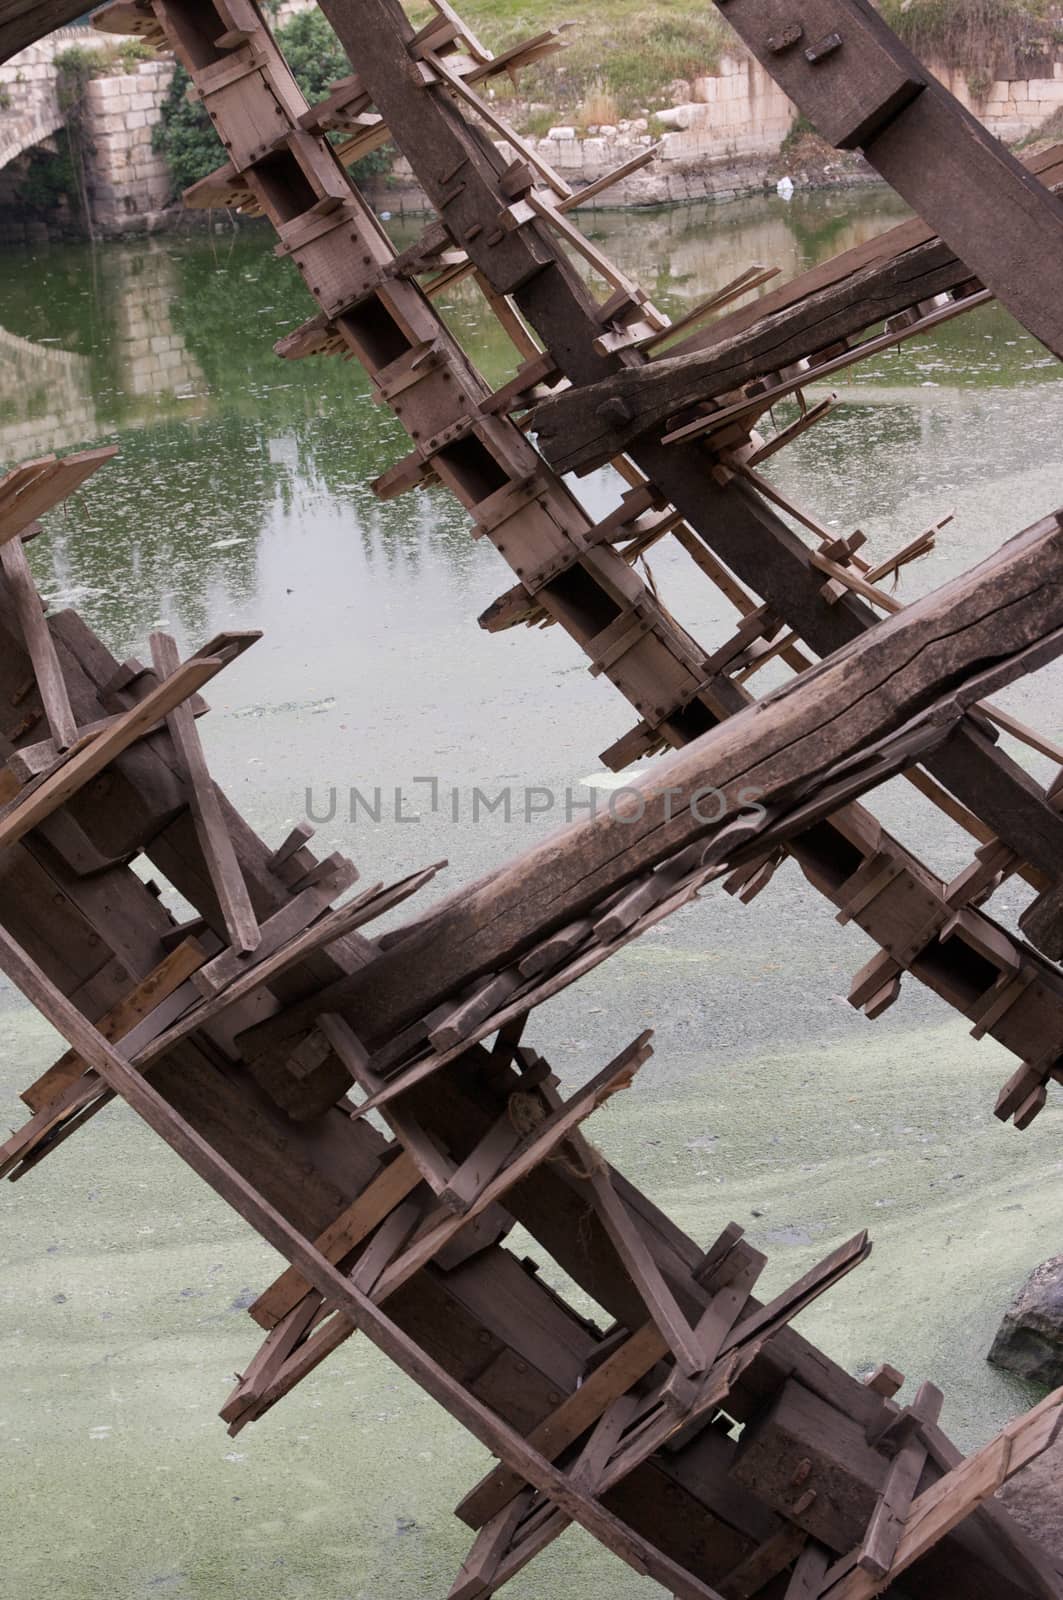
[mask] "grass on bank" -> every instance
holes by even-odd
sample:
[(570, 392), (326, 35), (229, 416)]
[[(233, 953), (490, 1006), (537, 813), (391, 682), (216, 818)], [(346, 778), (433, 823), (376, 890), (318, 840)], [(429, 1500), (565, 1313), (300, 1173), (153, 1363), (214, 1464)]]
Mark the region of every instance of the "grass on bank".
[[(520, 101), (549, 106), (549, 122), (575, 121), (584, 126), (642, 115), (674, 102), (670, 84), (712, 72), (729, 44), (737, 44), (736, 36), (713, 6), (682, 0), (591, 0), (578, 8), (563, 0), (462, 0), (459, 11), (484, 44), (495, 52), (567, 21), (576, 25), (566, 30), (567, 49), (520, 76)], [(506, 80), (496, 80), (494, 86), (499, 101), (514, 98)]]
[[(564, 22), (576, 24), (567, 33), (568, 49), (520, 77), (519, 102), (509, 108), (524, 131), (543, 132), (551, 122), (575, 122), (579, 127), (643, 115), (675, 102), (671, 83), (714, 72), (729, 47), (743, 53), (736, 36), (716, 7), (689, 0), (591, 0), (577, 8), (567, 0), (464, 0), (460, 12), (488, 48), (498, 50)], [(973, 93), (984, 92), (995, 77), (1021, 76), (1063, 41), (1063, 29), (1058, 0), (876, 0), (885, 18), (917, 54), (964, 69)], [(505, 80), (494, 83), (497, 99), (516, 102), (516, 94)]]

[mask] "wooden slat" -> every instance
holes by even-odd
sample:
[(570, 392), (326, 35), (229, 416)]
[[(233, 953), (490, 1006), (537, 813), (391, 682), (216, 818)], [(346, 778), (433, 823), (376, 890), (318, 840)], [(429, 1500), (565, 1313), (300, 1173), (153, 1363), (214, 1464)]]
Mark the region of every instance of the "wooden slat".
[(168, 1053), (182, 1039), (220, 1016), (316, 951), (336, 942), (357, 929), (428, 882), (438, 868), (429, 867), (388, 888), (376, 885), (343, 906), (328, 913), (217, 992), (189, 1011), (136, 1056), (138, 1065), (145, 1065)]
[[(210, 774), (192, 709), (185, 701), (174, 706), (167, 716), (167, 724), (190, 790), (190, 804), (197, 837), (232, 947), (238, 952), (251, 953), (260, 942), (259, 926), (222, 809), (221, 798)], [(161, 683), (180, 670), (180, 656), (175, 639), (164, 632), (154, 632), (150, 640), (153, 662)]]
[(22, 535), (33, 522), (67, 498), (101, 466), (117, 454), (117, 446), (105, 446), (73, 454), (60, 459), (50, 456), (16, 467), (0, 481), (0, 545)]
[(53, 641), (21, 538), (15, 538), (0, 544), (0, 563), (7, 586), (13, 598), (24, 640), (32, 663), (45, 713), (57, 751), (64, 752), (77, 741), (77, 726)]
[(116, 1092), (207, 1182), (299, 1270), (307, 1282), (374, 1340), (381, 1350), (495, 1454), (511, 1463), (533, 1486), (547, 1494), (567, 1514), (639, 1572), (649, 1575), (681, 1600), (721, 1600), (717, 1593), (581, 1490), (526, 1443), (514, 1429), (450, 1375), (368, 1297), (349, 1282), (251, 1183), (232, 1167), (72, 1005), (4, 929), (0, 928), (0, 968)]
[[(902, 1445), (891, 1463), (884, 1487), (869, 1523), (863, 1546), (857, 1558), (857, 1566), (875, 1577), (885, 1577), (893, 1566), (906, 1520), (929, 1454), (925, 1442), (918, 1431)], [(919, 1420), (932, 1423), (939, 1419), (943, 1396), (932, 1384), (923, 1383), (912, 1404), (912, 1415)]]
[[(209, 952), (194, 938), (187, 938), (179, 945), (121, 1001), (96, 1022), (96, 1027), (106, 1039), (114, 1043), (125, 1036), (206, 962)], [(72, 1051), (68, 1051), (20, 1095), (21, 1099), (34, 1112), (40, 1112), (62, 1091), (82, 1076), (87, 1069), (85, 1062)]]
[(80, 746), (35, 785), (26, 789), (0, 813), (0, 849), (9, 848), (69, 800), (112, 761), (148, 732), (175, 707), (220, 672), (227, 663), (224, 658), (207, 656), (187, 660), (174, 675), (158, 686), (132, 708), (109, 723), (105, 730), (86, 744)]
[(1063, 1388), (1008, 1426), (982, 1450), (969, 1457), (916, 1498), (905, 1520), (889, 1572), (880, 1578), (858, 1568), (823, 1590), (823, 1600), (872, 1600), (1013, 1476), (1052, 1444), (1063, 1429)]
[[(420, 1171), (407, 1152), (402, 1151), (385, 1166), (343, 1213), (316, 1238), (314, 1247), (331, 1262), (336, 1262), (355, 1248), (384, 1218), (413, 1192), (421, 1181)], [(294, 1267), (289, 1267), (249, 1308), (250, 1315), (264, 1328), (274, 1328), (308, 1292), (309, 1284)]]

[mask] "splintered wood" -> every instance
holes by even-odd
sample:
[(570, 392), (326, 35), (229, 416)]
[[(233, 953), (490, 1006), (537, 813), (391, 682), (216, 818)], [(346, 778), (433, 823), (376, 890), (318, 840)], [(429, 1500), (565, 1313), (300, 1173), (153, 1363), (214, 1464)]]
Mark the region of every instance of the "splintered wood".
[[(653, 1052), (647, 1032), (566, 1096), (526, 1034), (533, 1010), (715, 883), (750, 905), (786, 859), (878, 949), (852, 981), (850, 1004), (874, 1019), (912, 978), (927, 986), (1016, 1058), (995, 1113), (1023, 1129), (1039, 1114), (1063, 1063), (1063, 781), (1041, 785), (999, 747), (1000, 730), (1059, 763), (1063, 752), (986, 698), (1063, 652), (1063, 521), (1045, 517), (939, 592), (906, 606), (884, 585), (933, 545), (949, 518), (882, 552), (779, 494), (757, 468), (835, 415), (835, 396), (805, 398), (805, 385), (997, 296), (1059, 353), (1061, 148), (1014, 163), (856, 0), (818, 0), (814, 37), (776, 26), (777, 0), (728, 0), (727, 15), (828, 139), (861, 148), (923, 215), (782, 285), (770, 264), (752, 264), (674, 326), (577, 226), (576, 211), (655, 155), (652, 150), (579, 192), (506, 127), (483, 86), (558, 52), (557, 29), (491, 55), (444, 0), (414, 27), (395, 0), (323, 0), (356, 71), (308, 107), (253, 0), (114, 0), (94, 22), (178, 55), (219, 132), (219, 168), (186, 198), (267, 217), (317, 305), (277, 355), (355, 357), (410, 436), (410, 452), (374, 480), (381, 499), (436, 481), (452, 492), (516, 580), (480, 618), (486, 630), (557, 623), (634, 708), (635, 725), (601, 756), (613, 770), (660, 753), (623, 814), (592, 817), (381, 935), (376, 919), (427, 889), (445, 862), (352, 893), (358, 868), (339, 853), (318, 859), (306, 824), (272, 845), (258, 838), (212, 781), (197, 722), (200, 688), (258, 638), (227, 633), (184, 658), (166, 634), (151, 639), (151, 667), (116, 660), (73, 612), (46, 613), (23, 542), (113, 451), (26, 462), (0, 481), (0, 967), (69, 1043), (22, 1093), (31, 1119), (0, 1148), (0, 1175), (20, 1181), (120, 1096), (287, 1261), (249, 1308), (257, 1333), (221, 1415), (233, 1433), (252, 1424), (355, 1335), (369, 1337), (478, 1439), (496, 1461), (456, 1509), (474, 1536), (450, 1597), (485, 1600), (574, 1523), (683, 1600), (858, 1600), (901, 1585), (916, 1600), (1060, 1600), (1060, 1574), (992, 1495), (1059, 1434), (1063, 1397), (1056, 1394), (966, 1461), (940, 1428), (941, 1394), (884, 1364), (862, 1385), (794, 1331), (793, 1318), (865, 1261), (872, 1245), (861, 1231), (764, 1304), (754, 1294), (767, 1259), (722, 1218), (711, 1243), (692, 1241), (610, 1165), (592, 1141), (618, 1094), (642, 1099)], [(972, 839), (970, 863), (946, 884), (861, 803), (878, 784), (901, 772)], [(438, 215), (397, 254), (346, 168), (388, 140), (404, 153)], [(667, 537), (730, 602), (736, 621), (702, 645), (665, 609), (634, 563)], [(435, 308), (437, 296), (471, 279), (514, 348), (512, 375), (492, 389)], [(515, 1225), (604, 1311), (605, 1328), (588, 1321), (506, 1246)], [(605, 465), (618, 475), (617, 509), (593, 517), (561, 474)], [(1018, 936), (992, 917), (991, 896), (1015, 875), (1035, 890)], [(767, 436), (757, 429), (776, 397), (795, 393), (799, 416)], [(793, 675), (766, 703), (753, 695), (772, 661)], [(691, 802), (710, 782), (726, 803), (712, 819)]]

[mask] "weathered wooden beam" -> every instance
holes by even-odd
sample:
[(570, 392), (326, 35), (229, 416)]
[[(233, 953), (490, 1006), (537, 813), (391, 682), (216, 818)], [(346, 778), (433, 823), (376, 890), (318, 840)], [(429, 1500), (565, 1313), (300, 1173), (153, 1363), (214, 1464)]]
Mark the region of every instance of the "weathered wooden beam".
[(76, 742), (78, 730), (44, 611), (29, 565), (21, 536), (0, 544), (0, 568), (14, 600), (54, 744), (58, 752), (66, 751)]
[[(733, 815), (751, 802), (777, 805), (800, 784), (901, 726), (912, 714), (925, 713), (943, 681), (960, 686), (966, 674), (994, 659), (1000, 666), (975, 680), (980, 688), (1022, 671), (1017, 658), (1063, 625), (1063, 589), (1055, 594), (1050, 574), (1063, 572), (1063, 527), (1054, 516), (1011, 541), (974, 571), (915, 603), (764, 702), (737, 715), (663, 763), (637, 785), (626, 816), (624, 806), (565, 830), (483, 883), (445, 903), (367, 970), (250, 1031), (241, 1044), (250, 1055), (279, 1047), (321, 1010), (351, 1007), (351, 1024), (371, 1049), (432, 1008), (447, 992), (486, 972), (495, 972), (560, 926), (576, 921), (601, 899), (678, 850), (712, 833), (714, 824), (699, 820), (697, 795), (724, 795), (715, 812)], [(943, 726), (956, 725), (956, 700)]]
[(111, 1088), (123, 1098), (164, 1141), (298, 1269), (309, 1285), (334, 1304), (409, 1376), (471, 1431), (486, 1447), (513, 1465), (529, 1482), (639, 1572), (651, 1576), (681, 1600), (721, 1600), (716, 1590), (697, 1578), (572, 1483), (501, 1418), (442, 1368), (421, 1346), (321, 1254), (311, 1242), (203, 1138), (69, 1002), (4, 929), (0, 928), (0, 969), (25, 994)]
[[(821, 1594), (823, 1600), (872, 1600), (1013, 1476), (1052, 1445), (1063, 1428), (1063, 1388), (1052, 1393), (1035, 1408), (1008, 1425), (993, 1441), (936, 1481), (914, 1500), (903, 1524), (890, 1567), (884, 1575), (857, 1567), (834, 1581), (829, 1571)], [(1056, 1590), (1063, 1596), (1063, 1577)]]
[[(172, 708), (166, 720), (189, 785), (189, 797), (194, 823), (232, 948), (243, 955), (256, 949), (262, 938), (247, 888), (223, 814), (219, 794), (208, 769), (206, 758), (191, 707), (186, 699)], [(180, 670), (181, 660), (176, 642), (171, 635), (155, 631), (150, 640), (153, 662), (160, 684)]]
[(972, 276), (946, 245), (935, 239), (884, 263), (876, 263), (785, 308), (766, 315), (747, 328), (689, 354), (664, 356), (643, 365), (627, 367), (596, 383), (568, 389), (541, 402), (533, 411), (532, 428), (541, 449), (556, 470), (585, 472), (608, 461), (653, 429), (663, 432), (668, 420), (718, 396), (725, 395), (858, 335), (895, 314), (952, 290)]
[(1063, 359), (1063, 206), (913, 55), (866, 0), (821, 0), (796, 23), (784, 0), (730, 0), (721, 10), (751, 51), (828, 142), (842, 148), (857, 148), (1032, 334)]

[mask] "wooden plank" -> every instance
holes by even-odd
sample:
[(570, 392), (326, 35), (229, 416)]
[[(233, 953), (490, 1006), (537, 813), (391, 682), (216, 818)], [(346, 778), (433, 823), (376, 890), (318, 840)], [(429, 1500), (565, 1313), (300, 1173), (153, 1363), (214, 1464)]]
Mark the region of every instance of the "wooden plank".
[(73, 752), (35, 785), (28, 787), (0, 813), (0, 850), (11, 846), (73, 797), (107, 765), (147, 733), (177, 705), (219, 673), (227, 663), (223, 657), (191, 658), (173, 675), (125, 713), (113, 719), (99, 735)]
[(763, 1543), (721, 1581), (720, 1588), (726, 1600), (749, 1600), (763, 1589), (770, 1581), (788, 1568), (807, 1543), (807, 1534), (797, 1526), (789, 1524)]
[[(203, 856), (232, 947), (243, 954), (253, 951), (260, 942), (259, 926), (221, 807), (219, 792), (210, 775), (195, 719), (187, 701), (175, 705), (167, 717), (167, 726), (176, 748), (190, 792), (190, 807)], [(154, 667), (161, 683), (179, 670), (181, 662), (176, 640), (159, 630), (151, 635), (150, 643)]]
[(502, 1419), (453, 1378), (400, 1327), (332, 1265), (243, 1175), (236, 1171), (68, 1001), (4, 929), (0, 928), (0, 968), (116, 1092), (207, 1182), (299, 1270), (309, 1284), (371, 1338), (395, 1364), (457, 1418), (486, 1447), (515, 1466), (532, 1485), (548, 1495), (569, 1516), (640, 1572), (649, 1575), (681, 1600), (719, 1600), (718, 1594), (568, 1480)]
[(198, 975), (197, 986), (205, 997), (218, 994), (238, 978), (242, 978), (301, 934), (328, 911), (333, 900), (357, 881), (359, 875), (353, 863), (337, 851), (317, 864), (328, 869), (312, 886), (292, 892), (289, 884), (289, 896), (274, 913), (260, 923), (260, 941), (254, 952), (242, 956), (230, 948), (222, 950)]
[[(672, 754), (634, 787), (633, 804), (570, 826), (480, 886), (454, 896), (373, 962), (372, 979), (355, 974), (247, 1034), (240, 1046), (251, 1055), (277, 1047), (321, 1011), (357, 1007), (356, 1030), (371, 1049), (428, 1012), (451, 991), (482, 973), (500, 970), (556, 929), (582, 917), (601, 899), (711, 829), (695, 817), (683, 797), (709, 786), (736, 803), (740, 794), (756, 787), (761, 805), (873, 739), (919, 704), (917, 718), (944, 733), (953, 712), (938, 708), (946, 722), (935, 724), (924, 706), (936, 651), (947, 650), (953, 681), (963, 680), (965, 658), (976, 671), (990, 650), (1002, 676), (980, 674), (963, 692), (980, 699), (1019, 668), (1007, 655), (1009, 648), (1038, 645), (1063, 624), (1063, 586), (1050, 581), (1054, 571), (1063, 576), (1063, 528), (1053, 517), (1010, 542), (970, 573), (910, 606), (762, 703), (726, 720), (686, 749)], [(845, 796), (852, 799), (873, 780), (866, 773)], [(1006, 606), (1009, 638), (1000, 637), (996, 619), (1004, 615)], [(1050, 653), (1063, 646), (1061, 638), (1043, 647)], [(888, 679), (889, 695), (875, 692)]]
[(809, 1542), (797, 1560), (783, 1600), (819, 1600), (822, 1582), (830, 1564), (830, 1554), (820, 1545)]
[[(1063, 310), (1058, 263), (1063, 259), (1063, 207), (914, 57), (871, 6), (856, 0), (816, 0), (815, 12), (802, 18), (807, 32), (801, 48), (774, 53), (770, 42), (792, 18), (783, 0), (745, 0), (725, 13), (750, 50), (830, 143), (861, 148), (865, 157), (1026, 327), (1055, 354), (1063, 358)], [(813, 54), (820, 40), (844, 37), (845, 45), (825, 56)]]
[(14, 468), (0, 482), (0, 545), (20, 536), (39, 518), (73, 493), (101, 466), (117, 454), (118, 446), (105, 446), (71, 454), (60, 459), (48, 456)]
[[(580, 1436), (602, 1413), (609, 1404), (646, 1374), (667, 1352), (666, 1342), (654, 1323), (650, 1321), (628, 1337), (617, 1350), (585, 1378), (582, 1384), (529, 1434), (529, 1443), (549, 1459), (554, 1459)], [(501, 1463), (459, 1503), (455, 1514), (472, 1527), (479, 1527), (490, 1521), (521, 1489), (524, 1481)]]
[[(416, 1189), (421, 1180), (420, 1170), (407, 1152), (401, 1152), (388, 1162), (352, 1203), (315, 1239), (314, 1248), (331, 1262), (338, 1262), (354, 1248)], [(263, 1328), (274, 1328), (310, 1291), (306, 1279), (293, 1267), (289, 1267), (250, 1306), (249, 1313)]]
[[(396, 1103), (381, 1108), (382, 1116), (394, 1135), (402, 1144), (433, 1192), (441, 1195), (448, 1187), (454, 1174), (454, 1164), (442, 1151), (437, 1140), (427, 1134), (417, 1119)], [(319, 1018), (317, 1026), (356, 1083), (369, 1095), (379, 1092), (382, 1080), (370, 1065), (367, 1051), (344, 1020), (333, 1012)]]
[(135, 1057), (142, 1067), (166, 1054), (185, 1037), (219, 1017), (315, 952), (337, 942), (403, 899), (430, 880), (438, 868), (430, 866), (388, 888), (376, 885), (346, 904), (326, 914), (227, 985), (195, 1006)]
[[(917, 1430), (901, 1447), (892, 1461), (881, 1496), (869, 1523), (862, 1548), (857, 1557), (857, 1566), (875, 1577), (886, 1577), (894, 1564), (903, 1528), (927, 1460), (927, 1445)], [(932, 1423), (938, 1421), (943, 1401), (941, 1391), (925, 1382), (918, 1391), (911, 1408), (915, 1419)]]
[(592, 1160), (589, 1187), (594, 1197), (594, 1207), (613, 1245), (628, 1271), (649, 1314), (668, 1346), (680, 1370), (688, 1376), (704, 1371), (710, 1363), (703, 1354), (700, 1342), (668, 1285), (634, 1218), (618, 1196), (608, 1172), (595, 1165), (592, 1154), (584, 1144), (583, 1150)]
[(77, 726), (51, 634), (21, 538), (14, 538), (0, 545), (0, 563), (7, 586), (13, 597), (24, 640), (32, 663), (48, 724), (58, 752), (68, 750), (78, 739)]
[[(208, 959), (208, 951), (194, 938), (186, 938), (127, 995), (95, 1024), (103, 1036), (112, 1042), (122, 1039)], [(87, 1069), (86, 1063), (72, 1051), (68, 1051), (20, 1095), (21, 1099), (34, 1113), (43, 1110), (62, 1091), (82, 1076)]]
[(1063, 1429), (1063, 1388), (1054, 1392), (1032, 1410), (1010, 1424), (984, 1448), (947, 1473), (915, 1499), (904, 1522), (891, 1567), (886, 1575), (876, 1576), (858, 1567), (823, 1591), (823, 1600), (872, 1600), (1002, 1486), (1012, 1476), (1051, 1445)]
[(580, 1124), (614, 1094), (629, 1085), (638, 1069), (652, 1054), (648, 1029), (588, 1082), (526, 1135), (498, 1175), (479, 1192), (464, 1213), (430, 1217), (407, 1251), (385, 1271), (374, 1296), (382, 1301), (436, 1256), (453, 1237), (536, 1168), (560, 1144), (570, 1137)]

